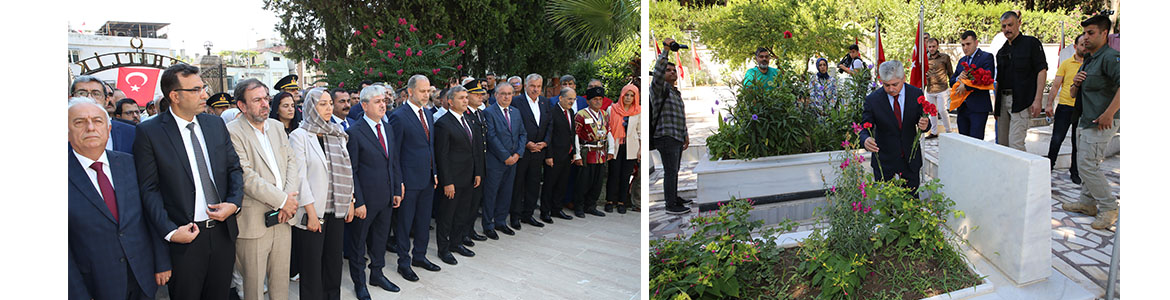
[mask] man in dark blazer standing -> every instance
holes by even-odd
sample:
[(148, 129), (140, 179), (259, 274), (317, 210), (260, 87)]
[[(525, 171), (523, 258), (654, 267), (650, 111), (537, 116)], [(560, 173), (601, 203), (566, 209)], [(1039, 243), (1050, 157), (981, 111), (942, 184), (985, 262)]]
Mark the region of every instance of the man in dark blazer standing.
[(371, 299), (365, 279), (365, 255), (369, 249), (370, 267), (369, 284), (380, 287), (391, 292), (397, 292), (401, 289), (386, 278), (382, 272), (386, 264), (385, 259), (386, 246), (393, 220), (392, 216), (394, 209), (399, 207), (403, 198), (402, 170), (397, 159), (399, 155), (394, 132), (386, 122), (381, 121), (386, 112), (385, 104), (388, 99), (385, 88), (381, 86), (371, 85), (362, 90), (359, 97), (362, 105), (370, 108), (363, 112), (363, 116), (351, 125), (347, 132), (349, 139), (347, 144), (354, 176), (355, 212), (356, 219), (346, 225), (347, 245), (350, 275), (354, 285), (355, 296), (360, 299)]
[(217, 116), (202, 113), (208, 95), (198, 68), (187, 64), (176, 64), (166, 69), (160, 77), (160, 86), (164, 94), (159, 106), (166, 109), (156, 116), (137, 125), (134, 146), (134, 157), (144, 210), (158, 237), (170, 242), (169, 246), (173, 276), (169, 286), (170, 299), (227, 299), (235, 260), (235, 241), (238, 231), (235, 214), (239, 211), (243, 193), (242, 169), (223, 120)]
[(930, 123), (917, 99), (924, 94), (920, 89), (905, 83), (905, 72), (901, 61), (894, 60), (881, 63), (878, 72), (882, 79), (883, 89), (875, 91), (865, 98), (862, 122), (873, 124), (872, 135), (869, 130), (861, 130), (860, 139), (871, 154), (871, 165), (878, 180), (888, 180), (897, 175), (906, 180), (906, 187), (911, 188), (915, 195), (920, 182), (920, 170), (922, 165), (921, 146), (915, 146), (915, 140), (919, 131), (930, 130)]
[(143, 213), (136, 173), (131, 155), (105, 149), (111, 127), (110, 119), (104, 108), (89, 99), (76, 98), (70, 102), (68, 110), (70, 151), (68, 166), (69, 283), (69, 299), (132, 299), (153, 298), (159, 286), (165, 284), (171, 276), (171, 261), (164, 242), (148, 225)]
[(512, 201), (512, 197), (516, 168), (516, 164), (525, 152), (524, 146), (528, 141), (520, 112), (511, 106), (513, 90), (512, 86), (506, 82), (496, 86), (495, 97), (500, 100), (483, 111), (484, 122), (487, 126), (486, 134), (487, 146), (486, 174), (483, 204), (482, 202), (483, 216), (482, 224), (485, 235), (490, 238), (498, 239), (497, 231), (510, 235), (516, 234), (505, 223)]
[[(988, 113), (992, 111), (990, 94), (988, 90), (981, 90), (961, 84), (955, 92), (962, 92), (968, 89), (973, 90), (958, 108), (958, 126), (960, 134), (983, 140)], [(993, 55), (978, 49), (979, 42), (975, 33), (969, 30), (962, 33), (960, 41), (964, 55), (959, 59), (953, 76), (950, 80), (951, 85), (965, 77), (967, 72), (962, 63), (968, 63), (976, 68), (988, 70), (994, 78), (996, 69)]]
[(549, 129), (552, 118), (549, 106), (545, 105), (548, 101), (545, 97), (540, 96), (543, 81), (541, 75), (533, 73), (527, 76), (524, 83), (524, 90), (513, 97), (512, 103), (522, 118), (528, 140), (525, 146), (524, 153), (517, 163), (510, 215), (510, 226), (519, 230), (521, 222), (538, 227), (545, 226), (533, 217), (541, 191), (541, 167), (543, 163), (543, 151), (548, 145), (551, 133)]
[[(425, 258), (429, 237), (429, 222), (431, 218), (434, 198), (434, 190), (438, 185), (435, 169), (434, 144), (434, 117), (423, 108), (432, 88), (426, 76), (414, 75), (408, 80), (407, 89), (409, 96), (408, 103), (394, 110), (389, 119), (389, 125), (393, 132), (395, 152), (399, 154), (397, 158), (405, 189), (404, 197), (396, 214), (394, 225), (398, 248), (398, 271), (403, 278), (409, 281), (415, 281), (419, 279), (410, 266), (416, 266), (431, 271), (438, 271), (442, 269)], [(412, 234), (414, 238), (413, 249), (410, 241)]]
[(566, 214), (561, 209), (561, 200), (566, 191), (569, 182), (570, 168), (573, 161), (580, 159), (576, 152), (578, 148), (573, 118), (576, 113), (573, 107), (576, 94), (574, 89), (567, 87), (562, 87), (556, 102), (549, 108), (553, 117), (551, 122), (549, 147), (544, 150), (544, 186), (541, 197), (541, 211), (540, 220), (547, 223), (553, 223), (552, 216), (571, 221), (572, 217)]
[(450, 110), (435, 122), (435, 154), (440, 188), (443, 194), (439, 201), (443, 201), (437, 214), (436, 242), (440, 260), (453, 266), (458, 263), (450, 252), (455, 252), (470, 258), (476, 254), (461, 243), (471, 229), (476, 207), (472, 206), (472, 195), (481, 182), (484, 170), (476, 161), (476, 141), (467, 115), (468, 93), (464, 87), (456, 86), (449, 89), (444, 96), (445, 100), (450, 106)]

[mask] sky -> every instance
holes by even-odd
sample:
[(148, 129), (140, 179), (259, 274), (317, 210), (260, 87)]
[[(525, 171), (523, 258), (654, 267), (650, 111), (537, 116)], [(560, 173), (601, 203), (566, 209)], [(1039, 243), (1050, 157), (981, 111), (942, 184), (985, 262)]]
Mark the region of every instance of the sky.
[(275, 26), (280, 20), (273, 12), (263, 9), (263, 0), (236, 0), (232, 1), (216, 0), (190, 1), (90, 1), (78, 3), (100, 3), (87, 9), (70, 9), (58, 11), (64, 15), (69, 26), (76, 30), (96, 30), (108, 21), (171, 23), (166, 29), (173, 50), (186, 49), (188, 55), (193, 57), (196, 52), (205, 53), (203, 45), (206, 41), (212, 41), (212, 53), (224, 50), (241, 50), (255, 48), (257, 40), (267, 38), (279, 38), (279, 33), (275, 31)]

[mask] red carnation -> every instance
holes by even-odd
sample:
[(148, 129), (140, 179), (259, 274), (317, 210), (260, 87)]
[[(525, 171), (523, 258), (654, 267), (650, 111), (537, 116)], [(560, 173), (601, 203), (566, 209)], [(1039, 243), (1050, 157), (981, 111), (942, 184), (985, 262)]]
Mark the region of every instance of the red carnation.
[(785, 39), (789, 39), (793, 37), (793, 34), (789, 31), (785, 31), (783, 35)]
[(463, 66), (460, 64), (461, 65), (457, 65), (456, 68), (457, 70), (461, 70)]
[(870, 122), (866, 122), (863, 124), (863, 128), (868, 129), (872, 127), (872, 124)]
[(344, 82), (340, 82), (339, 85), (339, 87), (344, 87)]
[(315, 63), (319, 64), (322, 61), (318, 58), (314, 58), (311, 60)]
[(924, 96), (919, 96), (917, 99), (917, 103), (922, 104), (927, 102)]

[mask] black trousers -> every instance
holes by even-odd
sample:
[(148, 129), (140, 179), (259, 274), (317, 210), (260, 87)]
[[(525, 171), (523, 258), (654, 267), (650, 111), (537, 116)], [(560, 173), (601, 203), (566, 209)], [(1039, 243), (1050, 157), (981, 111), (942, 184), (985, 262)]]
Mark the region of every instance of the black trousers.
[(436, 235), (436, 245), (440, 254), (445, 253), (449, 253), (453, 248), (461, 243), (471, 225), (474, 218), (474, 207), (472, 205), (472, 201), (474, 190), (471, 185), (455, 185), (455, 198), (449, 198), (444, 194), (438, 202), (436, 206), (437, 210), (435, 213), (437, 218)]
[(172, 262), (172, 277), (168, 284), (170, 298), (175, 300), (196, 299), (228, 299), (231, 284), (232, 272), (235, 261), (235, 249), (234, 240), (230, 237), (226, 224), (220, 223), (212, 228), (207, 228), (201, 223), (197, 223), (200, 231), (196, 238), (189, 244), (170, 243), (170, 253)]
[(1059, 154), (1059, 151), (1067, 133), (1072, 127), (1074, 131), (1072, 135), (1072, 161), (1069, 170), (1071, 176), (1078, 176), (1079, 174), (1077, 167), (1077, 143), (1076, 124), (1080, 116), (1076, 112), (1074, 107), (1066, 105), (1058, 105), (1055, 110), (1053, 133), (1051, 137), (1048, 157), (1050, 160), (1050, 167), (1054, 167)]
[(580, 172), (578, 173), (576, 185), (576, 192), (574, 200), (574, 205), (575, 211), (582, 211), (595, 210), (597, 201), (600, 196), (602, 185), (601, 183), (606, 173), (606, 164), (585, 164), (579, 168)]
[(988, 112), (971, 112), (964, 106), (958, 109), (957, 126), (961, 135), (965, 135), (983, 141)]
[(652, 140), (661, 156), (663, 163), (664, 198), (667, 207), (682, 207), (682, 203), (678, 199), (677, 193), (678, 179), (678, 174), (681, 162), (682, 142), (670, 137), (660, 137)]
[(343, 235), (345, 234), (344, 219), (336, 218), (334, 213), (325, 213), (324, 218), (325, 222), (322, 226), (321, 232), (312, 232), (294, 227), (292, 231), (292, 245), (296, 255), (292, 259), (301, 266), (301, 277), (299, 283), (300, 299), (340, 299), (340, 293), (342, 262)]
[(347, 248), (352, 251), (349, 255), (349, 270), (352, 282), (356, 285), (366, 285), (365, 267), (366, 254), (369, 253), (371, 274), (381, 274), (383, 268), (386, 264), (385, 259), (385, 253), (387, 240), (391, 226), (393, 209), (388, 204), (381, 207), (372, 207), (367, 203), (367, 214), (365, 219), (355, 218), (349, 223), (345, 225), (345, 234), (349, 236)]
[(544, 185), (541, 195), (541, 203), (540, 207), (542, 216), (548, 215), (555, 211), (560, 211), (563, 206), (563, 202), (564, 196), (568, 188), (568, 184), (570, 179), (571, 159), (558, 160), (554, 158), (553, 166), (544, 166)]
[(513, 195), (512, 204), (510, 208), (510, 214), (512, 218), (518, 218), (531, 217), (536, 208), (541, 189), (541, 167), (544, 163), (544, 152), (526, 152), (524, 156), (517, 161), (517, 166), (513, 191)]
[(608, 177), (606, 191), (606, 200), (616, 205), (629, 206), (630, 192), (630, 180), (633, 171), (637, 164), (637, 159), (631, 160), (625, 159), (627, 156), (626, 144), (621, 144), (618, 148), (618, 152), (613, 160), (608, 160)]

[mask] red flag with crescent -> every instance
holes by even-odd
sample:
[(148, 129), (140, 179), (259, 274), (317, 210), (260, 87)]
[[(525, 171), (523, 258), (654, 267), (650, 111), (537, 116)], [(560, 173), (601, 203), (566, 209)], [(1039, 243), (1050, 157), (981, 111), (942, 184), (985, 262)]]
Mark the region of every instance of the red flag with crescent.
[[(134, 99), (137, 104), (144, 107), (149, 102), (154, 99), (155, 92), (158, 86), (158, 78), (161, 70), (150, 68), (141, 68), (123, 67), (118, 69), (117, 88), (125, 93), (128, 98)], [(111, 101), (116, 101), (121, 99), (111, 99)]]

